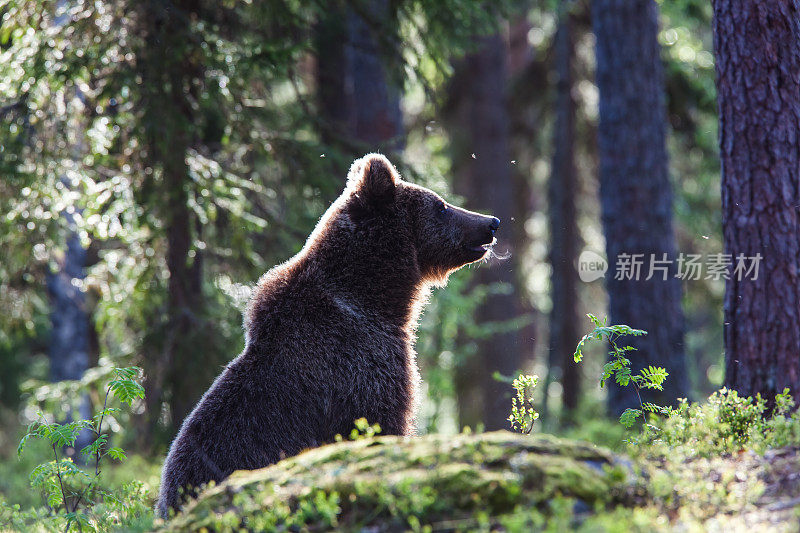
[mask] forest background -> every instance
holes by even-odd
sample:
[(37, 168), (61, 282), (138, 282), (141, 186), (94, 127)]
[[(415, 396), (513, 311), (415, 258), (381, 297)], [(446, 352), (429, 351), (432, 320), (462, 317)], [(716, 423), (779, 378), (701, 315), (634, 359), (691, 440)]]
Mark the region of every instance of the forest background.
[[(37, 495), (19, 490), (30, 463), (15, 461), (16, 441), (41, 408), (61, 419), (89, 414), (102, 403), (102, 383), (113, 367), (142, 366), (146, 398), (112, 423), (113, 439), (136, 452), (135, 465), (145, 465), (155, 487), (159, 462), (180, 423), (225, 364), (243, 349), (241, 311), (258, 276), (298, 251), (320, 215), (341, 191), (351, 160), (373, 150), (387, 154), (407, 180), (430, 187), (456, 203), (500, 217), (498, 252), (509, 255), (453, 274), (448, 287), (436, 291), (421, 320), (416, 351), (424, 380), (421, 433), (507, 428), (513, 377), (521, 371), (543, 377), (535, 393), (545, 431), (586, 436), (599, 443), (618, 443), (620, 429), (603, 421), (631, 405), (623, 389), (596, 386), (607, 352), (598, 344), (580, 367), (571, 360), (576, 343), (592, 325), (582, 317), (589, 312), (650, 332), (635, 343), (634, 367), (658, 363), (672, 374), (660, 400), (703, 399), (724, 382), (723, 307), (726, 278), (710, 269), (723, 252), (718, 121), (711, 5), (701, 0), (649, 1), (484, 2), (468, 0), (397, 0), (310, 2), (271, 0), (257, 2), (13, 0), (0, 7), (0, 301), (0, 454), (3, 459), (0, 492), (10, 502), (31, 503)], [(605, 278), (582, 282), (579, 255), (587, 249), (608, 262)], [(641, 280), (615, 280), (623, 253), (645, 254)], [(668, 253), (670, 275), (645, 280), (651, 255), (659, 258)], [(679, 257), (697, 256), (703, 267), (697, 279), (680, 274)], [(90, 392), (75, 394), (77, 379)]]

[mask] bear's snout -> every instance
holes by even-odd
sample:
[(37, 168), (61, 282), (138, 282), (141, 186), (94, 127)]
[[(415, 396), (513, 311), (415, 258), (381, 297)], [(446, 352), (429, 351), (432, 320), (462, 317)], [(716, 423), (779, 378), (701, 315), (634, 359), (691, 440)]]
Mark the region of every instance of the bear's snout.
[(475, 213), (471, 224), (472, 228), (472, 240), (477, 241), (482, 245), (491, 244), (500, 225), (500, 220), (496, 217), (483, 215)]
[(500, 225), (500, 221), (497, 217), (485, 215), (457, 208), (457, 213), (460, 215), (461, 221), (460, 225), (462, 230), (462, 246), (467, 255), (465, 258), (466, 262), (472, 262), (483, 258), (496, 241), (495, 234)]

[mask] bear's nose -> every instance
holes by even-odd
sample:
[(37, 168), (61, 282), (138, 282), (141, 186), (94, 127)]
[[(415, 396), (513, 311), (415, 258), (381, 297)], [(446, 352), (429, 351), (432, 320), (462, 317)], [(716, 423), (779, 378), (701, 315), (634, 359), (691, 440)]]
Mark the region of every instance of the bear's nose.
[(499, 228), (500, 224), (500, 220), (496, 217), (492, 217), (490, 222), (490, 226), (489, 226), (491, 231), (494, 232)]

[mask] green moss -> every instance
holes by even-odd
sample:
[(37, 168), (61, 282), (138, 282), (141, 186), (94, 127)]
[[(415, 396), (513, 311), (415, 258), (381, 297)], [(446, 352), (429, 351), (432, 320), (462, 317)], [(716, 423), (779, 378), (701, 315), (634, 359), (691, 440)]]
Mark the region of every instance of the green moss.
[(592, 508), (604, 508), (630, 501), (637, 485), (624, 462), (609, 452), (584, 443), (563, 440), (548, 436), (531, 437), (502, 432), (449, 436), (433, 435), (411, 439), (388, 437), (337, 443), (309, 451), (262, 470), (236, 473), (223, 484), (209, 488), (181, 514), (164, 525), (165, 530), (208, 528), (217, 531), (295, 526), (305, 530), (358, 529), (375, 526), (392, 529), (416, 529), (439, 524), (454, 529), (473, 529), (503, 523), (543, 523), (544, 517), (554, 515), (550, 503), (557, 498), (570, 498)]

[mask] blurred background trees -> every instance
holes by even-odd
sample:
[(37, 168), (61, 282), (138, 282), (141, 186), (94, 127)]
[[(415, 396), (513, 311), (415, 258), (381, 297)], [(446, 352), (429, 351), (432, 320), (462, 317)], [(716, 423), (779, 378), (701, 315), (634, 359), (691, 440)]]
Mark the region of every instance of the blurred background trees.
[[(74, 406), (62, 386), (41, 387), (49, 378), (94, 380), (111, 366), (143, 365), (148, 393), (125, 437), (154, 452), (162, 451), (211, 380), (242, 347), (241, 312), (251, 286), (263, 272), (297, 252), (327, 205), (340, 193), (351, 159), (373, 150), (388, 153), (404, 175), (474, 209), (488, 211), (502, 219), (497, 252), (510, 257), (460, 271), (445, 289), (436, 291), (419, 327), (418, 353), (426, 386), (420, 426), (425, 431), (456, 431), (463, 426), (506, 427), (512, 377), (521, 369), (549, 377), (537, 392), (547, 405), (547, 426), (600, 416), (605, 393), (589, 382), (606, 358), (599, 348), (581, 374), (570, 360), (575, 341), (590, 326), (583, 313), (610, 314), (612, 320), (650, 331), (632, 360), (662, 364), (672, 371), (667, 397), (702, 395), (722, 384), (722, 278), (680, 281), (613, 283), (618, 252), (711, 254), (722, 252), (711, 7), (699, 0), (657, 4), (651, 1), (484, 2), (472, 0), (338, 0), (334, 2), (164, 2), (13, 0), (0, 7), (0, 287), (0, 399), (5, 427), (14, 428), (35, 414), (35, 405), (51, 401), (66, 416)], [(609, 249), (608, 296), (603, 281), (584, 283), (577, 278), (577, 256), (584, 247), (598, 252)], [(67, 320), (78, 325), (73, 338), (61, 333)], [(611, 396), (615, 410), (628, 400)]]

